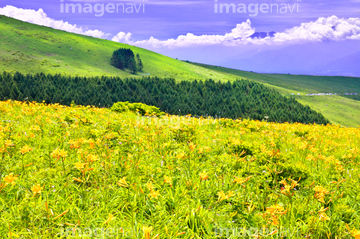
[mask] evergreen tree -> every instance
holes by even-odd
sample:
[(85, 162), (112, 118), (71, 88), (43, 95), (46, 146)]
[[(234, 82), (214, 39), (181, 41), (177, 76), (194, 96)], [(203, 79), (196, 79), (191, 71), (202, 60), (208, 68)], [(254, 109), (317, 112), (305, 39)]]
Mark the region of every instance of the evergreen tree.
[(140, 55), (138, 54), (136, 55), (137, 61), (137, 67), (138, 71), (142, 71), (143, 69), (143, 64), (141, 58), (140, 60)]

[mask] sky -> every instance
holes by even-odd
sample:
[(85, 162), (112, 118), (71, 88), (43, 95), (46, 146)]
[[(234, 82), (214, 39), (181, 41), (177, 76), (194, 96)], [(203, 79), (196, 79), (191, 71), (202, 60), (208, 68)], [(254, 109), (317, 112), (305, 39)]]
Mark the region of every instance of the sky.
[[(260, 72), (272, 72), (289, 71), (287, 69), (272, 67), (273, 55), (278, 55), (284, 62), (299, 57), (310, 57), (301, 53), (305, 50), (311, 52), (321, 46), (323, 57), (319, 57), (318, 62), (311, 62), (315, 73), (320, 73), (330, 69), (315, 69), (319, 65), (331, 67), (330, 61), (339, 62), (341, 57), (351, 60), (350, 55), (360, 53), (360, 0), (205, 0), (116, 0), (112, 1), (96, 0), (34, 0), (30, 1), (8, 0), (1, 0), (0, 5), (0, 14), (37, 24), (77, 33), (130, 44), (145, 48), (176, 58), (221, 65), (244, 70), (254, 70)], [(323, 52), (330, 51), (342, 52), (348, 46), (354, 50), (345, 55), (333, 54), (332, 58)], [(270, 60), (261, 66), (245, 65), (246, 60), (258, 62), (260, 58)], [(255, 32), (276, 32), (275, 34), (264, 38), (253, 38)], [(346, 72), (341, 70), (336, 74), (350, 75), (359, 73)], [(300, 64), (299, 70), (291, 69), (295, 73), (301, 73), (300, 69), (308, 66)], [(287, 55), (290, 47), (292, 53)]]

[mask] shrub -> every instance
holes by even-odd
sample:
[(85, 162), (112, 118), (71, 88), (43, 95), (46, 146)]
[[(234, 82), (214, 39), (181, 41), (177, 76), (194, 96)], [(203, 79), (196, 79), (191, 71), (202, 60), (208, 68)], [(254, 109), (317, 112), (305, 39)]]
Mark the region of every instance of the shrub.
[(112, 111), (119, 112), (119, 113), (129, 111), (133, 112), (137, 112), (142, 115), (151, 116), (158, 116), (158, 117), (165, 114), (164, 112), (160, 111), (160, 109), (154, 106), (150, 106), (142, 103), (138, 103), (120, 102), (116, 102), (118, 103), (114, 103), (111, 109)]

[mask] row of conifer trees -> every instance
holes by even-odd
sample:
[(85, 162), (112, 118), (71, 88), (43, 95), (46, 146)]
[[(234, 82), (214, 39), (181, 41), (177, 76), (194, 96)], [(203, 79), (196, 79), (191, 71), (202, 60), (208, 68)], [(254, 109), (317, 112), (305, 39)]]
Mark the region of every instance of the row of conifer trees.
[(173, 79), (164, 79), (155, 77), (133, 78), (122, 79), (117, 77), (74, 77), (59, 75), (47, 75), (43, 74), (29, 75), (24, 75), (20, 73), (10, 74), (5, 72), (0, 75), (0, 99), (24, 100), (51, 103), (59, 103), (65, 105), (70, 105), (72, 101), (81, 105), (93, 105), (103, 107), (110, 107), (116, 102), (128, 101), (133, 103), (138, 102), (159, 107), (162, 111), (172, 114), (179, 115), (210, 116), (236, 119), (243, 118), (262, 120), (266, 119), (273, 122), (293, 122), (326, 124), (330, 122), (321, 114), (301, 104), (294, 99), (285, 97), (274, 90), (252, 81), (242, 80), (224, 83), (212, 80), (200, 81), (183, 81), (177, 82)]

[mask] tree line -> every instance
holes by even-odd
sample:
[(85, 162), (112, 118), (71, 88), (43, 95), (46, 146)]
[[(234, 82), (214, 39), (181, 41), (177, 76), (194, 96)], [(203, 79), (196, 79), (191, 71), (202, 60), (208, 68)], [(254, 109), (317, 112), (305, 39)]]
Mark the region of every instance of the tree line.
[(133, 78), (105, 77), (74, 77), (57, 74), (53, 75), (48, 74), (24, 75), (20, 73), (11, 74), (5, 72), (0, 75), (0, 99), (4, 100), (9, 99), (24, 101), (24, 100), (51, 103), (59, 103), (65, 105), (70, 105), (72, 101), (81, 105), (92, 105), (100, 107), (111, 107), (114, 103), (128, 101), (132, 103), (139, 102), (159, 107), (162, 111), (176, 115), (210, 116), (236, 119), (241, 118), (260, 120), (266, 119), (271, 122), (293, 122), (326, 124), (330, 122), (323, 115), (301, 104), (292, 97), (288, 98), (275, 91), (259, 83), (247, 80), (237, 80), (233, 82), (221, 82), (212, 80), (200, 81), (183, 81), (177, 82), (173, 79), (152, 77), (144, 77), (140, 79)]

